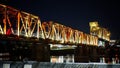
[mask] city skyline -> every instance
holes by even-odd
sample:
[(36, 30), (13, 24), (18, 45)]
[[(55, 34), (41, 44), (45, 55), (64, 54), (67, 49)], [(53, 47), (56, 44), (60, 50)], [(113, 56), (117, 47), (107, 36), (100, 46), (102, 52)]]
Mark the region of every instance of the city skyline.
[(110, 1), (94, 0), (90, 0), (92, 1), (86, 0), (79, 0), (81, 1), (76, 0), (72, 1), (68, 1), (58, 0), (59, 1), (53, 0), (35, 0), (37, 1), (28, 0), (24, 1), (18, 0), (17, 1), (15, 0), (9, 1), (11, 0), (1, 0), (1, 4), (2, 3), (15, 8), (19, 10), (21, 10), (35, 15), (39, 16), (42, 22), (47, 21), (55, 21), (66, 26), (68, 26), (75, 29), (85, 32), (85, 33), (89, 33), (89, 22), (94, 21), (98, 21), (100, 26), (101, 26), (110, 30), (111, 34), (111, 39), (118, 39), (120, 36), (119, 37), (120, 31), (118, 30), (119, 28), (119, 15), (120, 17), (119, 8), (119, 2), (115, 1)]

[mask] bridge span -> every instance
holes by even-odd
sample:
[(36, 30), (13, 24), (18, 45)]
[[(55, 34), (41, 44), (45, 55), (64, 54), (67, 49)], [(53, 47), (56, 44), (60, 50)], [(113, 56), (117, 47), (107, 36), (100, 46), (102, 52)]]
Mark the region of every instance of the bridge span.
[[(82, 60), (84, 62), (91, 60), (91, 55), (92, 56), (98, 56), (96, 57), (98, 58), (92, 61), (98, 61), (100, 56), (97, 54), (100, 54), (100, 49), (98, 49), (98, 38), (99, 37), (88, 34), (87, 34), (81, 31), (66, 26), (53, 21), (41, 22), (40, 17), (20, 10), (18, 10), (9, 6), (4, 5), (0, 4), (0, 41), (0, 60), (22, 60), (27, 57), (28, 58), (31, 60), (44, 61), (49, 61), (50, 56), (51, 52), (50, 45), (57, 45), (59, 44), (65, 46), (67, 45), (72, 46), (76, 46), (76, 47), (73, 51), (73, 52), (76, 56), (74, 57), (76, 58), (78, 62)], [(86, 56), (87, 59), (84, 58), (86, 57), (80, 57), (82, 56)], [(101, 54), (103, 55), (103, 51)], [(93, 59), (95, 58), (92, 57), (92, 58)], [(9, 57), (11, 58), (6, 58)], [(62, 53), (64, 53), (63, 51)]]
[(11, 7), (4, 5), (0, 4), (0, 34), (7, 35), (15, 35), (19, 37), (19, 36), (30, 37), (36, 37), (38, 39), (49, 39), (54, 42), (56, 41), (60, 44), (64, 43), (69, 44), (79, 44), (96, 45), (97, 47), (97, 44), (98, 38), (89, 34), (87, 34), (78, 30), (74, 29), (71, 28), (55, 22), (51, 21), (47, 22), (42, 22), (41, 24), (41, 21), (39, 17), (29, 13), (15, 9)]

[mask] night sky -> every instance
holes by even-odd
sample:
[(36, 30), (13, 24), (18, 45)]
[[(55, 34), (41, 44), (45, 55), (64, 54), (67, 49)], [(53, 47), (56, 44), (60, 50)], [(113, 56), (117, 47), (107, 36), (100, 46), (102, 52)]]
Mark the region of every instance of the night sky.
[(111, 39), (116, 39), (120, 38), (120, 29), (119, 31), (120, 23), (119, 25), (120, 21), (120, 2), (117, 2), (120, 0), (0, 0), (0, 3), (11, 6), (17, 9), (39, 16), (42, 22), (45, 21), (55, 21), (66, 26), (68, 26), (74, 29), (76, 29), (82, 31), (86, 33), (89, 33), (89, 22), (94, 21), (98, 21), (100, 26), (104, 27), (111, 31)]

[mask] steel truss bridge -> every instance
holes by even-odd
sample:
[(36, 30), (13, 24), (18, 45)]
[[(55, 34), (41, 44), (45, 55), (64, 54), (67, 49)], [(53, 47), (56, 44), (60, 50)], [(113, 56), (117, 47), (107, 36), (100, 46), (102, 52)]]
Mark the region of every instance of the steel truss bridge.
[(33, 38), (33, 37), (39, 40), (40, 39), (46, 40), (46, 39), (48, 40), (49, 39), (48, 43), (66, 44), (70, 44), (74, 45), (79, 44), (94, 45), (97, 46), (98, 44), (98, 37), (90, 35), (91, 34), (87, 34), (78, 30), (74, 29), (71, 28), (55, 22), (51, 21), (47, 22), (42, 22), (41, 24), (41, 21), (39, 17), (29, 13), (22, 11), (16, 9), (9, 6), (4, 5), (0, 4), (0, 34), (3, 35), (9, 36), (12, 35), (16, 36), (18, 38), (25, 37), (29, 38)]
[[(14, 61), (23, 60), (26, 58), (30, 59), (28, 60), (45, 61), (50, 61), (50, 54), (56, 54), (54, 55), (61, 53), (59, 54), (67, 53), (67, 54), (72, 52), (72, 55), (74, 52), (75, 56), (76, 62), (88, 62), (89, 60), (94, 61), (99, 61), (99, 57), (100, 57), (98, 52), (100, 51), (102, 56), (104, 50), (101, 50), (98, 46), (98, 38), (99, 37), (88, 34), (87, 34), (83, 32), (66, 26), (53, 21), (43, 22), (42, 23), (39, 17), (29, 13), (22, 11), (16, 9), (9, 6), (4, 5), (0, 4), (0, 60), (10, 60)], [(58, 48), (58, 45), (63, 45), (61, 46), (66, 47), (62, 49), (64, 50), (57, 50), (56, 45)], [(54, 50), (55, 49), (55, 51), (51, 49), (51, 47), (52, 45)], [(96, 58), (92, 58), (95, 56), (96, 56)], [(72, 50), (68, 50), (71, 49), (72, 47)], [(75, 45), (75, 49), (74, 47)], [(65, 50), (63, 49), (67, 49)]]

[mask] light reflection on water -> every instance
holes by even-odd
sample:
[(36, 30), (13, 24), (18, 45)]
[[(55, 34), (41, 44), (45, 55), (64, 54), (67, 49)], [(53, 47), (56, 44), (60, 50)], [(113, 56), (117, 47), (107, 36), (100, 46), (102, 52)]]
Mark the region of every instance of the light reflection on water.
[[(62, 56), (50, 56), (50, 62), (55, 63), (75, 63), (75, 61), (74, 54), (71, 55), (69, 54)], [(116, 64), (120, 63), (119, 58), (117, 61), (116, 58), (112, 58), (112, 60), (113, 61), (109, 62), (110, 61), (106, 62), (107, 58), (106, 59), (103, 57), (101, 57), (99, 62), (91, 62), (91, 61), (88, 63), (109, 63)]]
[(55, 63), (74, 63), (74, 55), (67, 55), (63, 56), (53, 56), (49, 57), (51, 58), (50, 62)]

